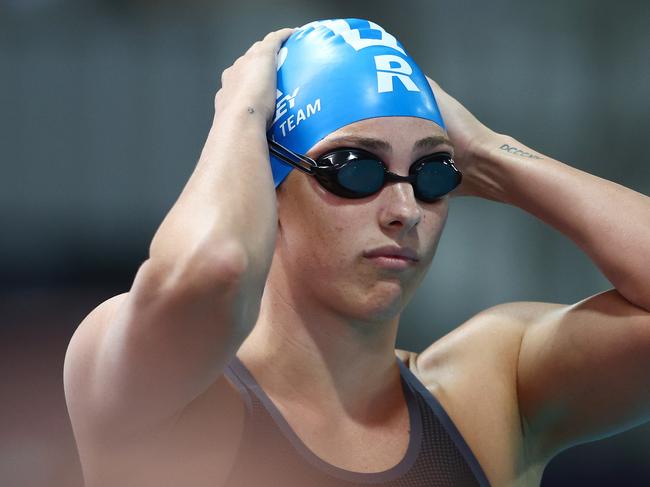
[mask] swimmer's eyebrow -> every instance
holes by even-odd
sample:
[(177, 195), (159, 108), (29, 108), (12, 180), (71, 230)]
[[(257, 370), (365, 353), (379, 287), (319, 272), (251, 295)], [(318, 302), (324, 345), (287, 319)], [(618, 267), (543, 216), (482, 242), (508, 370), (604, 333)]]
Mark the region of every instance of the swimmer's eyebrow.
[[(335, 144), (337, 145), (351, 143), (370, 150), (377, 150), (392, 153), (392, 147), (389, 143), (382, 139), (352, 135), (343, 135), (341, 136), (327, 139), (328, 144)], [(441, 135), (428, 136), (417, 141), (413, 147), (413, 152), (424, 149), (429, 150), (437, 148), (438, 146), (446, 144), (452, 146), (451, 142), (448, 137)]]
[(419, 140), (414, 144), (413, 151), (414, 152), (419, 149), (424, 149), (431, 150), (436, 148), (441, 145), (446, 145), (453, 146), (449, 138), (440, 134), (435, 136), (428, 136), (424, 138)]

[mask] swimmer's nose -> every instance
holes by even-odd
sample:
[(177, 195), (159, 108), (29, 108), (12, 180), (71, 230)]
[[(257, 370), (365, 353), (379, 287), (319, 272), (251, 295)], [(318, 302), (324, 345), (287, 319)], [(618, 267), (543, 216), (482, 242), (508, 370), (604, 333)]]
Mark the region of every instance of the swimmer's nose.
[(382, 226), (390, 228), (398, 227), (405, 232), (407, 232), (417, 225), (421, 220), (422, 216), (422, 209), (420, 204), (415, 197), (412, 185), (406, 182), (393, 182), (386, 185), (381, 192), (381, 198), (385, 203), (380, 217)]

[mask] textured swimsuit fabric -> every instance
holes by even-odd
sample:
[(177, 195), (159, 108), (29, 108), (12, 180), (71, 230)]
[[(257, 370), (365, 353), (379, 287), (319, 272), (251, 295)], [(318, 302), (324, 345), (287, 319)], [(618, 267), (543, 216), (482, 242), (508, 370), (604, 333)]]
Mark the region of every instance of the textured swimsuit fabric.
[(410, 439), (406, 454), (398, 464), (383, 472), (365, 473), (348, 471), (330, 464), (319, 458), (304, 445), (241, 361), (235, 356), (226, 369), (226, 376), (238, 389), (246, 405), (246, 415), (244, 431), (234, 466), (225, 487), (281, 486), (286, 487), (311, 486), (328, 487), (373, 485), (395, 487), (449, 487), (490, 486), (478, 462), (452, 422), (436, 399), (408, 369), (402, 362), (398, 360), (404, 392), (409, 410), (410, 424)]

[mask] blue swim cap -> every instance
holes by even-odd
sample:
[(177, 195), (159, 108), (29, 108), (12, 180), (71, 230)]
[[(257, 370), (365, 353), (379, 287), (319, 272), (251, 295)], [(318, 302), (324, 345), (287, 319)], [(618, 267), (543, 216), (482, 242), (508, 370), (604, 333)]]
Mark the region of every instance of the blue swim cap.
[[(296, 152), (304, 154), (327, 135), (344, 126), (368, 118), (392, 116), (411, 116), (430, 120), (444, 128), (444, 123), (432, 91), (423, 73), (396, 38), (375, 23), (360, 19), (334, 19), (311, 22), (293, 33), (284, 43), (278, 54), (277, 90), (275, 118), (267, 134), (275, 141)], [(279, 185), (293, 168), (272, 155), (270, 157), (275, 187)]]

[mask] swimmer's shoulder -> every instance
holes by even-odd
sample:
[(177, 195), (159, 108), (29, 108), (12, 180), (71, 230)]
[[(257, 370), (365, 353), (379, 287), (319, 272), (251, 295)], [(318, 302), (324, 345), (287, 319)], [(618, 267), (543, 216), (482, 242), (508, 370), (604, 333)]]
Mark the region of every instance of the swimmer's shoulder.
[(404, 350), (396, 350), (396, 355), (400, 357), (418, 379), (436, 398), (450, 417), (473, 452), (493, 485), (513, 485), (509, 483), (518, 473), (524, 478), (532, 478), (531, 485), (538, 485), (545, 464), (529, 454), (533, 437), (524, 437), (522, 422), (519, 412), (517, 382), (517, 370), (520, 347), (525, 331), (541, 317), (564, 305), (536, 302), (513, 302), (498, 305), (477, 313), (448, 333), (424, 347), (420, 353)]
[[(89, 485), (95, 485), (95, 480), (113, 470), (116, 477), (115, 485), (125, 485), (123, 475), (130, 477), (135, 485), (209, 485), (221, 485), (235, 461), (235, 454), (242, 439), (245, 411), (245, 403), (238, 390), (225, 375), (221, 374), (205, 391), (189, 401), (185, 406), (166, 420), (139, 430), (135, 429), (121, 441), (117, 438), (108, 440), (103, 431), (92, 427), (94, 412), (89, 408), (77, 408), (70, 413), (80, 426), (75, 429), (75, 436), (84, 460), (84, 473), (89, 479)], [(73, 380), (75, 375), (85, 375), (87, 370), (92, 371), (92, 357), (98, 353), (98, 344), (104, 340), (112, 319), (128, 298), (128, 293), (123, 293), (107, 299), (90, 312), (77, 329), (73, 337), (73, 368), (68, 356), (66, 364), (68, 368), (66, 398), (74, 403), (78, 402), (73, 396), (87, 394), (87, 390), (82, 388), (83, 382)], [(125, 422), (129, 420), (127, 411), (122, 418)], [(116, 431), (119, 425), (116, 420), (115, 427)]]
[(514, 366), (523, 334), (529, 326), (542, 316), (563, 306), (562, 304), (530, 301), (522, 301), (498, 304), (477, 313), (443, 336), (424, 346), (421, 352), (396, 349), (395, 354), (411, 369), (423, 372), (452, 366), (484, 366), (488, 363), (510, 368)]

